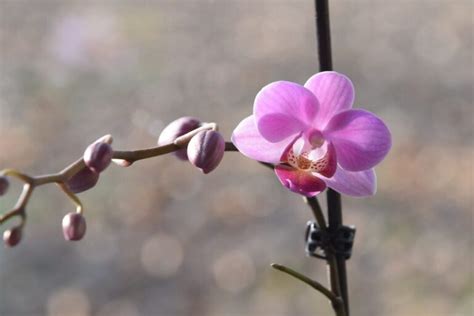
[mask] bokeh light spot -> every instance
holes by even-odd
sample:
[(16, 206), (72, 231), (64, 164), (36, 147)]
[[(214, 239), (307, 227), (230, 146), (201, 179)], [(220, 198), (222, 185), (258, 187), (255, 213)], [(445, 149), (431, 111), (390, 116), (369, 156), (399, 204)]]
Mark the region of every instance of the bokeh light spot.
[(250, 286), (255, 281), (256, 273), (256, 269), (252, 260), (248, 254), (242, 251), (233, 251), (226, 253), (216, 260), (213, 265), (213, 273), (216, 283), (220, 288), (233, 293), (238, 293)]
[(161, 233), (154, 236), (145, 242), (141, 250), (141, 262), (144, 269), (150, 275), (161, 278), (165, 278), (170, 277), (177, 273), (182, 264), (184, 255), (182, 243), (172, 236)]

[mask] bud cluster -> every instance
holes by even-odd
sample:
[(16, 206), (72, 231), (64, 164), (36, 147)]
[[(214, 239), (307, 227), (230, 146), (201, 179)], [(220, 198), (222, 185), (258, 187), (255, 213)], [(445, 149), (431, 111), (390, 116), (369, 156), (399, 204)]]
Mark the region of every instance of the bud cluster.
[[(14, 247), (22, 240), (22, 231), (26, 217), (25, 208), (28, 199), (36, 183), (42, 184), (54, 182), (58, 183), (67, 195), (73, 200), (77, 207), (77, 211), (67, 214), (62, 221), (62, 227), (64, 238), (70, 241), (82, 240), (86, 231), (86, 221), (82, 214), (82, 206), (80, 200), (74, 195), (90, 189), (96, 185), (102, 172), (113, 162), (125, 167), (137, 160), (151, 157), (147, 155), (140, 157), (145, 150), (133, 152), (136, 158), (129, 161), (120, 158), (114, 159), (114, 151), (111, 146), (112, 138), (109, 134), (88, 145), (81, 160), (71, 165), (67, 171), (74, 170), (74, 174), (68, 178), (63, 179), (69, 173), (65, 171), (58, 174), (32, 178), (12, 170), (4, 175), (14, 175), (30, 185), (24, 186), (23, 200), (19, 200), (19, 207), (1, 218), (0, 223), (6, 219), (15, 216), (21, 216), (22, 220), (20, 224), (4, 232), (3, 239), (6, 246)], [(170, 123), (162, 132), (158, 140), (158, 148), (152, 148), (154, 157), (174, 150), (174, 155), (182, 160), (186, 160), (206, 174), (214, 170), (219, 164), (223, 158), (226, 146), (225, 140), (218, 131), (215, 123), (202, 123), (199, 119), (191, 117), (182, 117)], [(0, 175), (0, 196), (4, 195), (9, 187), (9, 181), (6, 176)], [(123, 157), (123, 152), (119, 152), (115, 157)]]
[[(114, 152), (111, 145), (113, 140), (110, 135), (106, 135), (96, 141), (87, 147), (83, 155), (83, 159), (86, 166), (67, 181), (66, 186), (74, 193), (78, 193), (83, 192), (95, 186), (99, 179), (99, 174), (109, 166), (112, 160)], [(62, 223), (63, 234), (65, 239), (71, 241), (81, 240), (85, 234), (86, 230), (86, 221), (82, 214), (78, 213), (69, 213), (63, 218)]]
[[(181, 117), (172, 122), (167, 125), (161, 133), (159, 137), (157, 142), (159, 146), (165, 145), (174, 142), (176, 138), (188, 133), (200, 127), (202, 123), (199, 119), (192, 117)], [(174, 152), (174, 154), (178, 159), (183, 160), (188, 160), (188, 157), (186, 148), (182, 148)]]
[(111, 146), (112, 138), (110, 135), (106, 135), (95, 142), (88, 146), (84, 153), (83, 158), (86, 166), (80, 171), (70, 178), (66, 183), (67, 187), (74, 193), (81, 193), (95, 186), (99, 179), (99, 173), (105, 170), (111, 163), (113, 155), (113, 150)]
[[(209, 173), (217, 167), (224, 156), (225, 146), (225, 141), (221, 134), (214, 130), (203, 130), (195, 134), (188, 143), (186, 148), (181, 148), (175, 152), (175, 156), (182, 160), (188, 160), (205, 174)], [(196, 118), (190, 117), (183, 117), (174, 121), (167, 125), (160, 135), (158, 141), (158, 145), (163, 145), (173, 143), (177, 138), (186, 134), (202, 126), (202, 122)]]
[[(86, 231), (86, 223), (82, 213), (82, 207), (76, 198), (70, 192), (75, 193), (83, 192), (95, 186), (99, 179), (99, 174), (109, 166), (113, 158), (114, 152), (111, 146), (112, 138), (110, 135), (106, 135), (88, 146), (84, 153), (83, 158), (85, 166), (65, 182), (63, 188), (67, 191), (71, 191), (67, 194), (78, 204), (78, 213), (68, 213), (63, 219), (62, 224), (63, 233), (66, 240), (74, 241), (82, 239)], [(24, 222), (24, 207), (21, 208), (13, 211), (17, 214), (22, 214), (22, 223), (19, 225), (7, 230), (3, 234), (3, 240), (5, 245), (9, 247), (14, 247), (22, 240), (22, 230)], [(5, 176), (0, 176), (0, 196), (4, 195), (7, 191), (9, 187), (9, 179)]]

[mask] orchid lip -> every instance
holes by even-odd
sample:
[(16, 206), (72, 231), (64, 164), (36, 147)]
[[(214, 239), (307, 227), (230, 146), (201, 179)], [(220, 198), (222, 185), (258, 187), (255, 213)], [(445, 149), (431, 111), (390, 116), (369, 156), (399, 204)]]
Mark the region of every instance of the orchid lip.
[[(309, 138), (304, 136), (300, 137), (291, 144), (282, 156), (282, 162), (298, 170), (311, 173), (317, 173), (326, 176), (331, 176), (334, 174), (337, 163), (334, 147), (320, 136), (323, 134), (318, 131), (316, 131), (311, 133)], [(320, 145), (319, 142), (323, 142)], [(317, 146), (314, 145), (315, 142)]]

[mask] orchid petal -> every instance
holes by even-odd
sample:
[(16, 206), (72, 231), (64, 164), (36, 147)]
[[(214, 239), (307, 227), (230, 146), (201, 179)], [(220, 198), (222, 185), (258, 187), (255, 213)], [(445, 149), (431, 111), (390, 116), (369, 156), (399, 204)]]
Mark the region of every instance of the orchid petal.
[(321, 129), (323, 129), (329, 121), (331, 117), (340, 112), (346, 110), (351, 109), (353, 104), (355, 94), (353, 85), (349, 78), (339, 73), (332, 71), (328, 71), (315, 74), (303, 85), (314, 94), (320, 103), (320, 109), (315, 121), (315, 126)]
[[(254, 105), (254, 113), (259, 130), (265, 138), (270, 137), (266, 140), (272, 141), (286, 137), (292, 133), (305, 130), (314, 120), (319, 108), (319, 102), (311, 91), (300, 85), (295, 83), (284, 81), (278, 81), (270, 84), (261, 89), (256, 97)], [(279, 116), (274, 116), (273, 119), (290, 123), (288, 124), (283, 124), (279, 126), (279, 132), (281, 136), (275, 135), (276, 129), (272, 127), (264, 117), (268, 115), (274, 115), (279, 113)], [(298, 131), (294, 132), (296, 127), (298, 127)]]
[(289, 137), (290, 136), (298, 134), (302, 130), (302, 126), (301, 122), (296, 119), (285, 114), (277, 113), (272, 114), (268, 114), (261, 117), (258, 123), (258, 128), (259, 132), (267, 141), (272, 142), (278, 142)]
[(349, 110), (340, 113), (333, 117), (328, 124), (324, 132), (325, 136), (333, 143), (336, 149), (338, 163), (345, 169), (349, 171), (360, 171), (369, 169), (381, 162), (391, 148), (391, 135), (389, 130), (382, 120), (370, 112), (363, 110)]
[(267, 141), (260, 135), (255, 122), (255, 117), (251, 115), (240, 122), (233, 132), (231, 140), (241, 153), (250, 158), (256, 160), (269, 163), (279, 163), (285, 149), (291, 143), (293, 139), (289, 138), (276, 143), (271, 143)]
[(275, 167), (275, 172), (278, 178), (282, 184), (284, 186), (293, 192), (309, 197), (315, 196), (326, 188), (325, 182), (311, 173), (303, 171), (284, 165), (279, 165)]
[(371, 196), (375, 194), (377, 185), (376, 176), (374, 169), (367, 170), (355, 172), (347, 171), (338, 166), (335, 174), (330, 178), (323, 178), (327, 185), (329, 187), (342, 194), (343, 194), (355, 197), (360, 197)]

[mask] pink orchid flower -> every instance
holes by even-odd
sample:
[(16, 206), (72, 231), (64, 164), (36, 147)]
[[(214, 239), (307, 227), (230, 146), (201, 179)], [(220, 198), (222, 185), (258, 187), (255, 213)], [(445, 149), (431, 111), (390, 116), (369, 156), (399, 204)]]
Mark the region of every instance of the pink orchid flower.
[(376, 190), (376, 177), (373, 167), (381, 162), (391, 148), (391, 134), (382, 120), (370, 112), (360, 109), (352, 109), (354, 98), (354, 90), (352, 82), (344, 75), (331, 71), (315, 74), (303, 85), (285, 81), (274, 82), (264, 87), (256, 96), (252, 115), (242, 120), (233, 132), (232, 141), (241, 153), (254, 160), (275, 164), (275, 172), (281, 183), (290, 190), (308, 197), (315, 196), (327, 187), (347, 195), (359, 197), (374, 195)]

